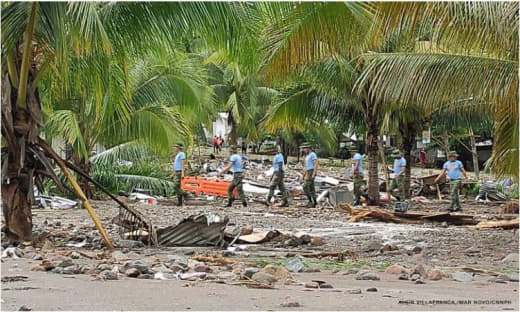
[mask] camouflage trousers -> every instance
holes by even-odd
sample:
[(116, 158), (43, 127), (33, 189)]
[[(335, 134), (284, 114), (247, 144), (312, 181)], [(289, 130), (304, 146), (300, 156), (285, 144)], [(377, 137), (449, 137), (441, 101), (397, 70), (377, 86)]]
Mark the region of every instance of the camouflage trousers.
[(243, 174), (242, 172), (238, 172), (233, 174), (233, 178), (227, 190), (228, 197), (229, 201), (233, 202), (233, 190), (236, 188), (238, 192), (239, 198), (243, 203), (245, 200), (245, 195), (243, 189), (243, 184), (242, 182), (243, 178)]
[(363, 183), (363, 175), (360, 173), (354, 173), (353, 177), (354, 189), (354, 193), (356, 201), (359, 200), (359, 199), (361, 195), (361, 190)]
[(406, 198), (405, 195), (405, 188), (404, 190), (405, 182), (405, 177), (404, 175), (400, 175), (396, 177), (391, 181), (389, 188), (392, 193), (394, 193), (393, 191), (397, 188), (398, 190), (397, 195), (399, 199), (399, 200), (403, 200)]
[(459, 190), (461, 186), (461, 180), (451, 180), (450, 182), (450, 186), (451, 202), (450, 209), (461, 209), (461, 206), (459, 198)]
[(303, 189), (307, 197), (308, 197), (313, 200), (316, 199), (315, 185), (314, 180), (313, 173), (314, 171), (315, 170), (311, 169), (307, 171), (305, 179), (303, 186)]
[(176, 171), (174, 174), (173, 180), (174, 188), (174, 193), (178, 198), (181, 196), (185, 196), (186, 194), (186, 192), (182, 190), (181, 186), (182, 174), (180, 171)]
[(269, 190), (268, 199), (272, 198), (274, 194), (275, 188), (276, 190), (277, 186), (281, 193), (283, 201), (287, 201), (287, 193), (284, 182), (284, 172), (282, 171), (278, 171), (273, 173), (273, 175), (270, 186)]

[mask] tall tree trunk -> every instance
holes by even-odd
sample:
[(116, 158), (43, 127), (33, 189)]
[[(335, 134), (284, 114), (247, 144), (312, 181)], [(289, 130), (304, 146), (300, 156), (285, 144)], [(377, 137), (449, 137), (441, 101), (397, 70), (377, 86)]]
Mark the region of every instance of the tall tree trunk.
[(31, 239), (32, 225), (31, 206), (34, 201), (33, 180), (36, 164), (36, 160), (29, 151), (37, 141), (38, 127), (41, 123), (41, 114), (38, 93), (32, 91), (30, 87), (34, 79), (32, 51), (33, 47), (33, 38), (37, 16), (36, 12), (38, 3), (32, 3), (26, 30), (24, 36), (22, 56), (16, 50), (10, 59), (8, 69), (9, 73), (2, 81), (2, 136), (6, 139), (7, 154), (2, 165), (2, 204), (7, 233), (11, 239), (27, 240)]
[(379, 130), (374, 120), (367, 120), (367, 142), (368, 166), (368, 204), (375, 205), (379, 204), (379, 185), (378, 162), (378, 145), (377, 143)]
[(237, 124), (235, 119), (233, 115), (230, 110), (228, 117), (228, 123), (231, 127), (231, 129), (228, 137), (230, 146), (231, 145), (237, 145)]
[[(92, 199), (93, 197), (93, 192), (88, 179), (78, 174), (77, 179), (76, 179), (80, 187), (83, 191), (87, 199)], [(73, 158), (73, 164), (77, 167), (82, 171), (88, 175), (90, 175), (90, 164), (88, 161), (86, 162), (79, 157), (78, 155), (74, 155)]]
[(471, 127), (470, 128), (470, 139), (471, 149), (473, 164), (473, 168), (475, 175), (476, 180), (479, 180), (480, 176), (479, 173), (480, 173), (479, 169), (478, 156), (477, 150), (475, 137), (473, 131)]
[(403, 152), (403, 155), (405, 159), (407, 164), (405, 170), (405, 183), (404, 187), (405, 191), (405, 198), (409, 198), (410, 194), (411, 172), (412, 160), (411, 153), (414, 146), (416, 136), (417, 132), (415, 128), (409, 124), (399, 127), (401, 133), (402, 141), (401, 148)]

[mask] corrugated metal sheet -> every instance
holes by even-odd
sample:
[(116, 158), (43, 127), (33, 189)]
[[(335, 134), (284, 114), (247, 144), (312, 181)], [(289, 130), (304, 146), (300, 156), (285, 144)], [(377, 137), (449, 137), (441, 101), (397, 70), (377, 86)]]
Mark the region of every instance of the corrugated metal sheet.
[(212, 214), (203, 214), (192, 216), (182, 220), (177, 226), (171, 226), (157, 230), (157, 239), (160, 246), (221, 246), (225, 243), (224, 238), (224, 230), (229, 220), (228, 217), (222, 217)]

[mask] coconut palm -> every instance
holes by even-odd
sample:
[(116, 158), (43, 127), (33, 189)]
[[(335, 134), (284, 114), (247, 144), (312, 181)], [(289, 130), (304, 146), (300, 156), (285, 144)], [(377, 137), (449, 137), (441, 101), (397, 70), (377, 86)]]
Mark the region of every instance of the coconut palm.
[[(178, 34), (184, 34), (186, 29), (196, 29), (197, 33), (207, 35), (208, 42), (219, 42), (223, 46), (232, 46), (227, 39), (228, 32), (239, 29), (235, 12), (240, 11), (240, 6), (233, 6), (223, 3), (152, 3), (37, 2), (12, 2), (2, 8), (2, 64), (7, 64), (2, 69), (2, 134), (6, 145), (2, 178), (2, 202), (8, 232), (22, 239), (30, 238), (32, 225), (30, 209), (33, 199), (33, 177), (48, 176), (56, 178), (47, 159), (37, 146), (43, 141), (38, 136), (38, 127), (43, 125), (40, 104), (40, 84), (48, 72), (61, 76), (67, 81), (71, 59), (80, 55), (105, 54), (122, 61), (130, 54), (149, 50), (158, 45), (168, 46)], [(238, 32), (234, 32), (234, 38), (240, 38)]]

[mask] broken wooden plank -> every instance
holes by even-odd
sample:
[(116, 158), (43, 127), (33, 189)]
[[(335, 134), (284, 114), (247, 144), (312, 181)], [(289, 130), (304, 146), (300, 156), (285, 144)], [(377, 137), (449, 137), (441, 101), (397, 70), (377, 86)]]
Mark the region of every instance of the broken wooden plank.
[(495, 221), (483, 221), (476, 224), (475, 228), (500, 228), (509, 229), (518, 228), (519, 226), (519, 220), (518, 218), (513, 220)]

